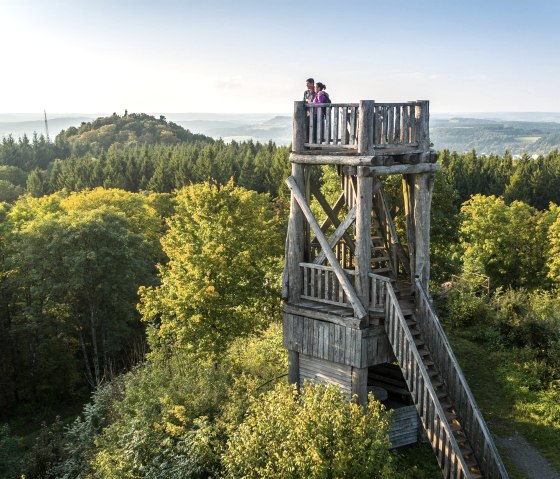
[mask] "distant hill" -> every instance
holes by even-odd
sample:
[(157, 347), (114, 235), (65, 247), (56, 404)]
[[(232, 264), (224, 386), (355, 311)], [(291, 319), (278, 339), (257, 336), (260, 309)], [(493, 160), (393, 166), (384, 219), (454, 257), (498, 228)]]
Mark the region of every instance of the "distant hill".
[[(265, 143), (271, 140), (279, 145), (288, 145), (291, 141), (292, 118), (287, 114), (228, 114), (206, 113), (168, 113), (164, 122), (156, 116), (132, 114), (126, 116), (112, 115), (94, 120), (94, 115), (85, 114), (49, 115), (49, 127), (51, 139), (64, 128), (64, 138), (73, 143), (104, 146), (113, 143), (146, 142), (177, 142), (185, 138), (206, 141), (221, 138), (227, 142), (249, 140)], [(475, 149), (482, 154), (503, 154), (506, 149), (513, 155), (546, 153), (553, 149), (560, 148), (560, 112), (482, 112), (457, 115), (440, 113), (430, 114), (430, 136), (436, 150), (447, 149), (463, 152)], [(0, 114), (0, 137), (12, 134), (16, 139), (25, 133), (30, 137), (35, 130), (38, 134), (44, 133), (44, 124), (40, 114)]]
[[(0, 139), (11, 135), (16, 139), (25, 136), (31, 137), (34, 133), (46, 135), (44, 119), (41, 119), (40, 115), (36, 115), (36, 119), (29, 119), (21, 120), (15, 115), (1, 115), (6, 118), (0, 118)], [(61, 130), (66, 129), (72, 126), (79, 125), (83, 122), (91, 121), (94, 118), (85, 116), (69, 116), (58, 118), (49, 118), (48, 121), (49, 130), (51, 138), (54, 138)]]
[(543, 154), (560, 147), (560, 123), (554, 122), (520, 121), (509, 121), (485, 119), (479, 119), (458, 117), (446, 119), (430, 119), (430, 138), (436, 150), (446, 149), (464, 152), (474, 149), (481, 154), (503, 154), (506, 149), (513, 155), (530, 154)]
[(60, 132), (56, 139), (56, 143), (66, 143), (78, 147), (86, 147), (90, 149), (102, 148), (106, 149), (115, 144), (129, 145), (134, 144), (176, 144), (182, 142), (200, 141), (205, 142), (213, 142), (213, 139), (201, 134), (194, 134), (174, 122), (168, 122), (164, 116), (158, 118), (145, 114), (129, 114), (121, 116), (115, 113), (107, 117), (102, 117), (90, 122), (83, 122), (79, 128), (71, 127)]

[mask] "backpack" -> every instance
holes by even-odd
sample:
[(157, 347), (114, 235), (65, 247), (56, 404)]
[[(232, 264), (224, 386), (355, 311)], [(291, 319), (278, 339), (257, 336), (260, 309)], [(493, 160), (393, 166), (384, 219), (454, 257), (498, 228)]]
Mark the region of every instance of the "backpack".
[(328, 103), (328, 104), (332, 103), (330, 98), (327, 92), (323, 90), (323, 95), (325, 96), (325, 100), (324, 103)]

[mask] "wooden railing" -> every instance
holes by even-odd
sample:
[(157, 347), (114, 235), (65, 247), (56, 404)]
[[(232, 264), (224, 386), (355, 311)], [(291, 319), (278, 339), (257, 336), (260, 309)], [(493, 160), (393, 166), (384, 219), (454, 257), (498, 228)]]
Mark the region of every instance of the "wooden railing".
[(391, 103), (375, 104), (374, 109), (373, 143), (376, 148), (395, 146), (411, 147), (418, 146), (419, 142), (420, 123), (422, 119), (422, 102), (409, 102), (407, 103)]
[(494, 442), (461, 369), (454, 355), (440, 322), (420, 281), (416, 278), (416, 295), (418, 304), (417, 321), (433, 360), (445, 383), (447, 392), (454, 406), (455, 411), (468, 438), (483, 475), (489, 478), (509, 478)]
[[(301, 298), (333, 305), (345, 307), (353, 307), (340, 284), (332, 267), (320, 265), (312, 263), (300, 263), (300, 267), (302, 271), (302, 283)], [(383, 311), (385, 306), (386, 283), (390, 281), (388, 278), (371, 273), (369, 275), (370, 302), (369, 309), (375, 311)], [(345, 270), (344, 272), (349, 279), (351, 284), (354, 284), (355, 270)]]
[(348, 148), (355, 149), (357, 144), (358, 112), (359, 104), (306, 104), (307, 119), (309, 124), (306, 145), (310, 147), (324, 147), (335, 146), (341, 148)]
[[(363, 101), (359, 103), (340, 103), (326, 104), (304, 103), (300, 110), (296, 109), (300, 116), (294, 118), (294, 144), (307, 148), (363, 150), (359, 153), (367, 153), (376, 149), (391, 148), (424, 149), (429, 148), (429, 103), (425, 101), (398, 103), (376, 103), (372, 101)], [(296, 151), (299, 146), (293, 146)]]
[(418, 412), (445, 478), (455, 479), (470, 478), (471, 476), (467, 464), (453, 433), (421, 357), (404, 317), (393, 289), (390, 283), (386, 283), (386, 290), (385, 329), (394, 353), (399, 364)]

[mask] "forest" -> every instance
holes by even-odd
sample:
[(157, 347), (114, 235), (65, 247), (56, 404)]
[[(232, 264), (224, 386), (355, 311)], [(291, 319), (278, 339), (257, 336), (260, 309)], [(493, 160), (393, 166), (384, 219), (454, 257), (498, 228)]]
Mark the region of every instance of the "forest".
[[(421, 478), (442, 477), (428, 445), (414, 446), (400, 452), (388, 449), (389, 413), (373, 400), (366, 413), (334, 388), (308, 385), (299, 392), (286, 383), (287, 357), (282, 347), (280, 290), (289, 199), (284, 182), (289, 173), (289, 147), (248, 141), (227, 143), (192, 133), (165, 119), (142, 114), (112, 115), (62, 132), (52, 142), (41, 136), (3, 139), (0, 145), (0, 478), (187, 478), (228, 477), (327, 478), (338, 477)], [(441, 150), (432, 206), (432, 295), (442, 322), (493, 434), (520, 433), (560, 470), (560, 305), (560, 153), (556, 149), (535, 158), (456, 152)], [(339, 179), (331, 167), (314, 167), (326, 197)], [(401, 182), (394, 176), (384, 186), (395, 209), (401, 200)], [(505, 459), (512, 477), (526, 477)]]

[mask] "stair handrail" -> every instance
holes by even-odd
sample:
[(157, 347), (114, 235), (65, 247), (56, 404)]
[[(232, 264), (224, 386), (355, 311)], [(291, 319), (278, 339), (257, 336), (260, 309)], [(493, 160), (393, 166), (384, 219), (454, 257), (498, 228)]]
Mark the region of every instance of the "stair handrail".
[[(490, 432), (484, 420), (470, 388), (455, 356), (427, 293), (420, 280), (416, 278), (415, 283), (418, 308), (416, 319), (437, 368), (447, 387), (447, 391), (454, 406), (456, 413), (471, 444), (475, 456), (483, 474), (487, 477), (505, 479), (509, 477)], [(437, 341), (441, 346), (448, 359), (443, 368)], [(465, 402), (466, 414), (460, 400), (462, 394), (468, 400)], [(434, 327), (428, 327), (426, 320)]]
[(386, 292), (385, 321), (385, 329), (395, 355), (401, 368), (404, 377), (430, 441), (435, 451), (437, 459), (446, 478), (455, 479), (472, 478), (471, 473), (451, 428), (437, 395), (405, 319), (391, 284), (385, 282)]

